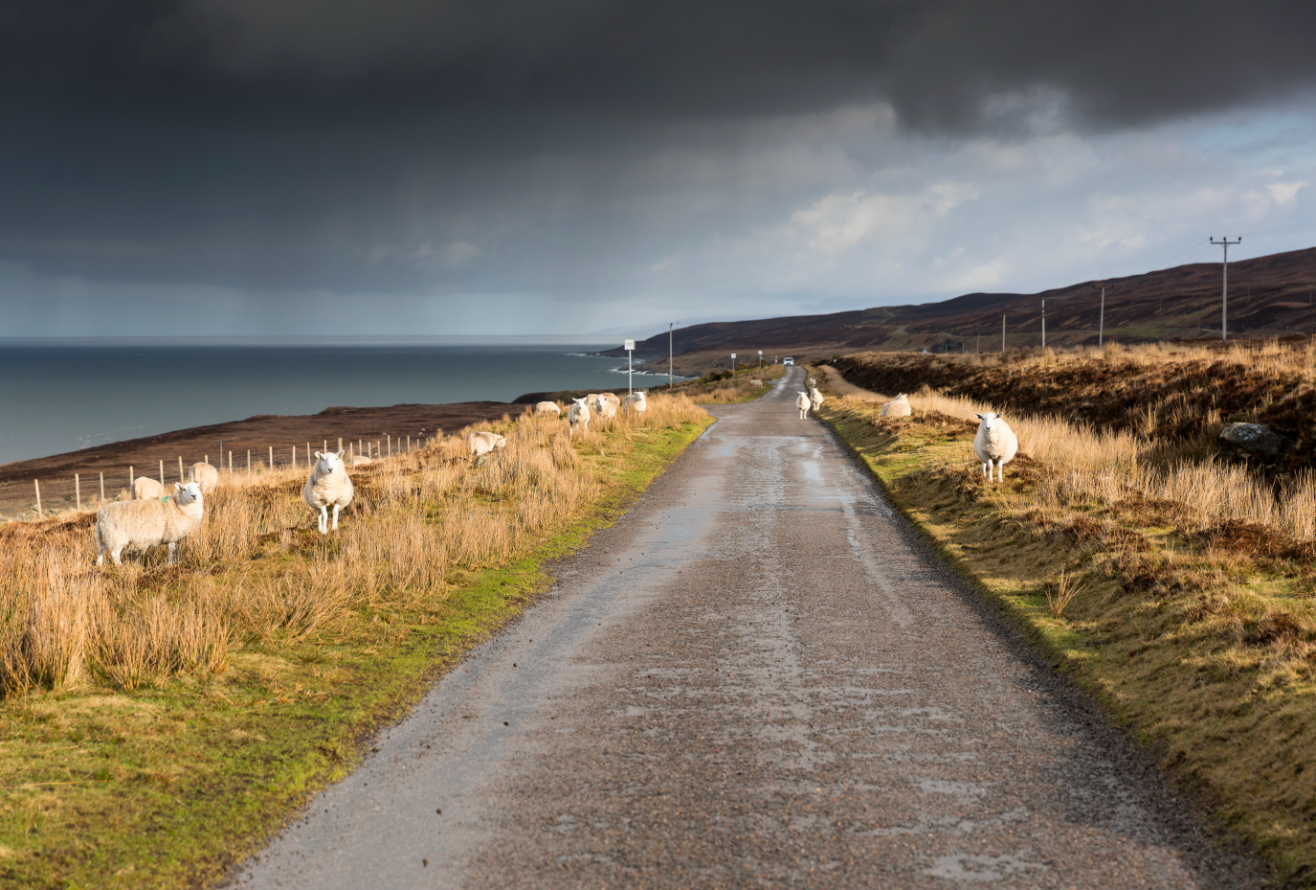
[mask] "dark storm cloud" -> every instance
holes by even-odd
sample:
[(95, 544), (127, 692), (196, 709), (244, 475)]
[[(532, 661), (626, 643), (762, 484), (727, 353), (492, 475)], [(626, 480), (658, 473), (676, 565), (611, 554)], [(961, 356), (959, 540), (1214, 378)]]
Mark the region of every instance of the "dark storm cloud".
[[(735, 122), (886, 101), (904, 127), (932, 133), (1023, 132), (1064, 123), (1090, 129), (1117, 128), (1288, 96), (1308, 88), (1316, 70), (1304, 41), (1316, 31), (1316, 5), (1308, 3), (1048, 2), (797, 0), (679, 0), (623, 3), (612, 0), (134, 0), (11, 0), (0, 5), (0, 259), (105, 280), (405, 291), (486, 264), (485, 287), (517, 289), (582, 248), (623, 256), (620, 159), (704, 122), (718, 122), (717, 138), (735, 145)], [(496, 244), (471, 245), (470, 231), (497, 232), (504, 239), (534, 229), (511, 257), (498, 257)]]

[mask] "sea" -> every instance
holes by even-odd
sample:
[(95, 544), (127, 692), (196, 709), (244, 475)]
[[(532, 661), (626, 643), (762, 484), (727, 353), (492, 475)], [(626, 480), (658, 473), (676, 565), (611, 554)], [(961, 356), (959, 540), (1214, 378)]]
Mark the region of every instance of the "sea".
[[(311, 415), (331, 406), (374, 407), (409, 403), (434, 404), (474, 401), (509, 401), (529, 392), (626, 387), (627, 360), (593, 354), (618, 344), (562, 344), (329, 338), (290, 341), (162, 339), (158, 340), (0, 340), (0, 464), (262, 414)], [(666, 375), (634, 373), (636, 389), (666, 382)]]

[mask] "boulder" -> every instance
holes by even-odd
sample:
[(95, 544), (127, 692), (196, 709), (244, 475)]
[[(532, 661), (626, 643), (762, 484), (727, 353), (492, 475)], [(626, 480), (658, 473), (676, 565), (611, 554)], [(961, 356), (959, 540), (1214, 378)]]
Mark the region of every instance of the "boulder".
[(1234, 422), (1225, 426), (1220, 435), (1221, 439), (1253, 453), (1275, 456), (1282, 450), (1285, 444), (1283, 439), (1264, 424)]

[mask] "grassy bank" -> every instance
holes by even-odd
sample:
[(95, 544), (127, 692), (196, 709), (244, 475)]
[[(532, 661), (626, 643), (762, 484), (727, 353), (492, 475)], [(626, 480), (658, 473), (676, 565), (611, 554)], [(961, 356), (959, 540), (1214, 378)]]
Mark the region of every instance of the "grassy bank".
[(819, 413), (864, 460), (897, 505), (983, 592), (1022, 626), (1035, 642), (1153, 750), (1163, 765), (1275, 864), (1284, 884), (1316, 885), (1316, 676), (1316, 612), (1311, 531), (1297, 528), (1276, 508), (1266, 521), (1237, 517), (1229, 500), (1252, 483), (1209, 461), (1197, 466), (1191, 483), (1176, 490), (1164, 483), (1173, 469), (1151, 463), (1155, 442), (1142, 440), (1144, 461), (1121, 476), (1120, 459), (1128, 463), (1129, 443), (1046, 416), (1010, 418), (1021, 439), (1021, 455), (1007, 467), (1004, 485), (986, 483), (970, 448), (976, 426), (971, 414), (989, 406), (928, 391), (912, 395), (913, 418), (878, 418), (878, 400), (839, 385)]
[(174, 568), (158, 553), (108, 572), (92, 570), (91, 514), (4, 527), (0, 572), (10, 596), (0, 610), (0, 778), (0, 887), (172, 887), (205, 885), (254, 848), (313, 791), (352, 768), (374, 728), (404, 711), (461, 653), (516, 614), (551, 583), (543, 563), (581, 547), (593, 530), (612, 521), (710, 421), (688, 399), (655, 397), (646, 416), (593, 425), (589, 434), (570, 438), (563, 422), (531, 418), (497, 426), (510, 437), (508, 447), (477, 466), (464, 456), (459, 438), (354, 471), (358, 497), (336, 536), (321, 538), (299, 500), (302, 473), (279, 471), (231, 483), (207, 501), (207, 522)]

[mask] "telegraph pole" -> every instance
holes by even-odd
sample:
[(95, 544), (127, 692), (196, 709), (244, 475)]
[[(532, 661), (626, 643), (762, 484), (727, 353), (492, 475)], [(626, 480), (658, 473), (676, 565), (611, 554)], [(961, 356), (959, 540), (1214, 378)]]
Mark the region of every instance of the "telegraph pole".
[(1006, 314), (1003, 314), (1002, 319), (1002, 343), (1001, 352), (1004, 353), (1006, 347), (1005, 343), (1006, 339)]
[(669, 323), (669, 393), (672, 388), (674, 379), (673, 372), (673, 346), (672, 333), (675, 323)]
[(1209, 243), (1223, 247), (1223, 258), (1222, 299), (1222, 321), (1221, 326), (1222, 342), (1227, 341), (1227, 257), (1228, 247), (1232, 244), (1241, 244), (1241, 237), (1231, 242), (1226, 236), (1218, 241), (1212, 237)]
[[(1104, 304), (1107, 287), (1104, 283), (1094, 283), (1092, 288), (1101, 290), (1101, 297), (1099, 319), (1099, 348), (1104, 344)], [(1111, 291), (1115, 290), (1112, 286)]]
[(1046, 327), (1045, 322), (1046, 321), (1045, 314), (1045, 298), (1041, 302), (1041, 331), (1042, 349), (1045, 350)]

